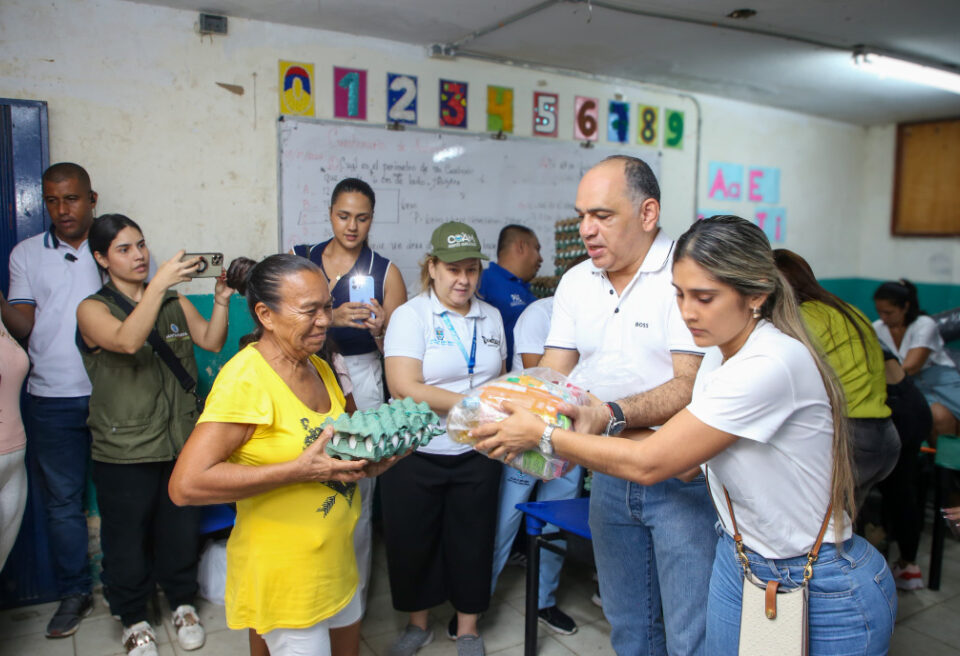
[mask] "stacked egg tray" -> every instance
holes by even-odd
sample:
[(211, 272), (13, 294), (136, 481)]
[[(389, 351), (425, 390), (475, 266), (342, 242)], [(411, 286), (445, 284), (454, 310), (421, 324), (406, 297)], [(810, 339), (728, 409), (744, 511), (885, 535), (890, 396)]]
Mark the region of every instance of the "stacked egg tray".
[(428, 444), (432, 438), (444, 433), (445, 429), (440, 426), (440, 419), (425, 402), (417, 403), (408, 397), (401, 400), (383, 404), (377, 409), (357, 411), (351, 414), (342, 414), (335, 419), (327, 418), (320, 428), (333, 425), (334, 435), (324, 448), (329, 456), (345, 460), (363, 459), (375, 461), (406, 453)]
[(586, 248), (579, 234), (580, 218), (571, 218), (557, 221), (555, 225), (555, 276), (561, 276), (576, 259), (587, 254)]

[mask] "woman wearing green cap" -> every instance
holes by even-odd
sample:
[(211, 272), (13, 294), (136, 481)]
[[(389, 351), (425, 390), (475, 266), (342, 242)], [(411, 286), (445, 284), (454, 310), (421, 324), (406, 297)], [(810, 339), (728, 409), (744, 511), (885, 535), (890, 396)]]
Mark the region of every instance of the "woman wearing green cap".
[[(448, 600), (457, 611), (448, 628), (448, 637), (456, 639), (459, 656), (483, 656), (483, 643), (477, 631), (477, 616), (489, 606), (493, 549), (501, 465), (443, 435), (400, 462), (380, 478), (389, 575), (394, 608), (411, 614), (409, 625), (387, 653), (391, 656), (410, 656), (433, 639), (427, 610)], [(471, 389), (505, 372), (506, 345), (503, 324), (498, 310), (474, 296), (485, 257), (474, 229), (458, 221), (440, 225), (431, 236), (431, 249), (420, 268), (423, 292), (395, 310), (387, 330), (384, 349), (387, 382), (393, 395), (427, 402), (442, 418)]]

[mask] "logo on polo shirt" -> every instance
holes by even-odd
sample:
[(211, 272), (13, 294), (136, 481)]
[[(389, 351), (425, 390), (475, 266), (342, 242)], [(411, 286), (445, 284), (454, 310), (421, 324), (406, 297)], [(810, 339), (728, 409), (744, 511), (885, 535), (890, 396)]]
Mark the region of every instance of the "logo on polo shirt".
[(635, 327), (640, 328), (649, 328), (649, 326), (647, 322), (642, 322), (639, 321), (635, 322)]
[(166, 335), (164, 339), (168, 341), (172, 339), (180, 339), (189, 337), (189, 335), (186, 331), (182, 331), (175, 323), (171, 323), (169, 328), (170, 332)]
[(496, 337), (490, 337), (482, 336), (482, 338), (484, 345), (493, 346), (499, 347), (501, 343), (500, 339)]
[(453, 342), (445, 339), (445, 333), (443, 327), (437, 326), (434, 330), (434, 338), (428, 341), (430, 345), (443, 346), (449, 346), (453, 345)]
[(525, 304), (524, 300), (520, 296), (520, 295), (516, 293), (511, 293), (511, 307), (520, 306)]
[(449, 246), (454, 248), (465, 247), (476, 247), (477, 243), (472, 234), (464, 232), (453, 234), (447, 236), (447, 242)]

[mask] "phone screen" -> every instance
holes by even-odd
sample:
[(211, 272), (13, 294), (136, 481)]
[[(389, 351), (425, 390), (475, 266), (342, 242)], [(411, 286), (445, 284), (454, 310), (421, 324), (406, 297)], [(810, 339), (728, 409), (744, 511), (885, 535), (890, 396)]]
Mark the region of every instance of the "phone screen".
[[(362, 275), (355, 275), (350, 278), (349, 285), (349, 298), (350, 302), (369, 303), (375, 297), (374, 290), (374, 280), (372, 276)], [(371, 312), (371, 319), (376, 315)]]

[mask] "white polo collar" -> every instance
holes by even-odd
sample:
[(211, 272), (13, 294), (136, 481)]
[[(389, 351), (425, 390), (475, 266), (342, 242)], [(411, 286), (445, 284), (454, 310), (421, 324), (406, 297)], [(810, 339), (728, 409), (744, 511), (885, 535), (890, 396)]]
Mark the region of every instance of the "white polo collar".
[[(655, 238), (647, 252), (641, 265), (622, 293), (626, 293), (632, 286), (641, 274), (659, 272), (669, 265), (674, 243), (672, 239), (659, 227)], [(592, 260), (588, 260), (591, 272), (594, 276), (600, 276), (608, 280), (606, 271), (595, 266)]]

